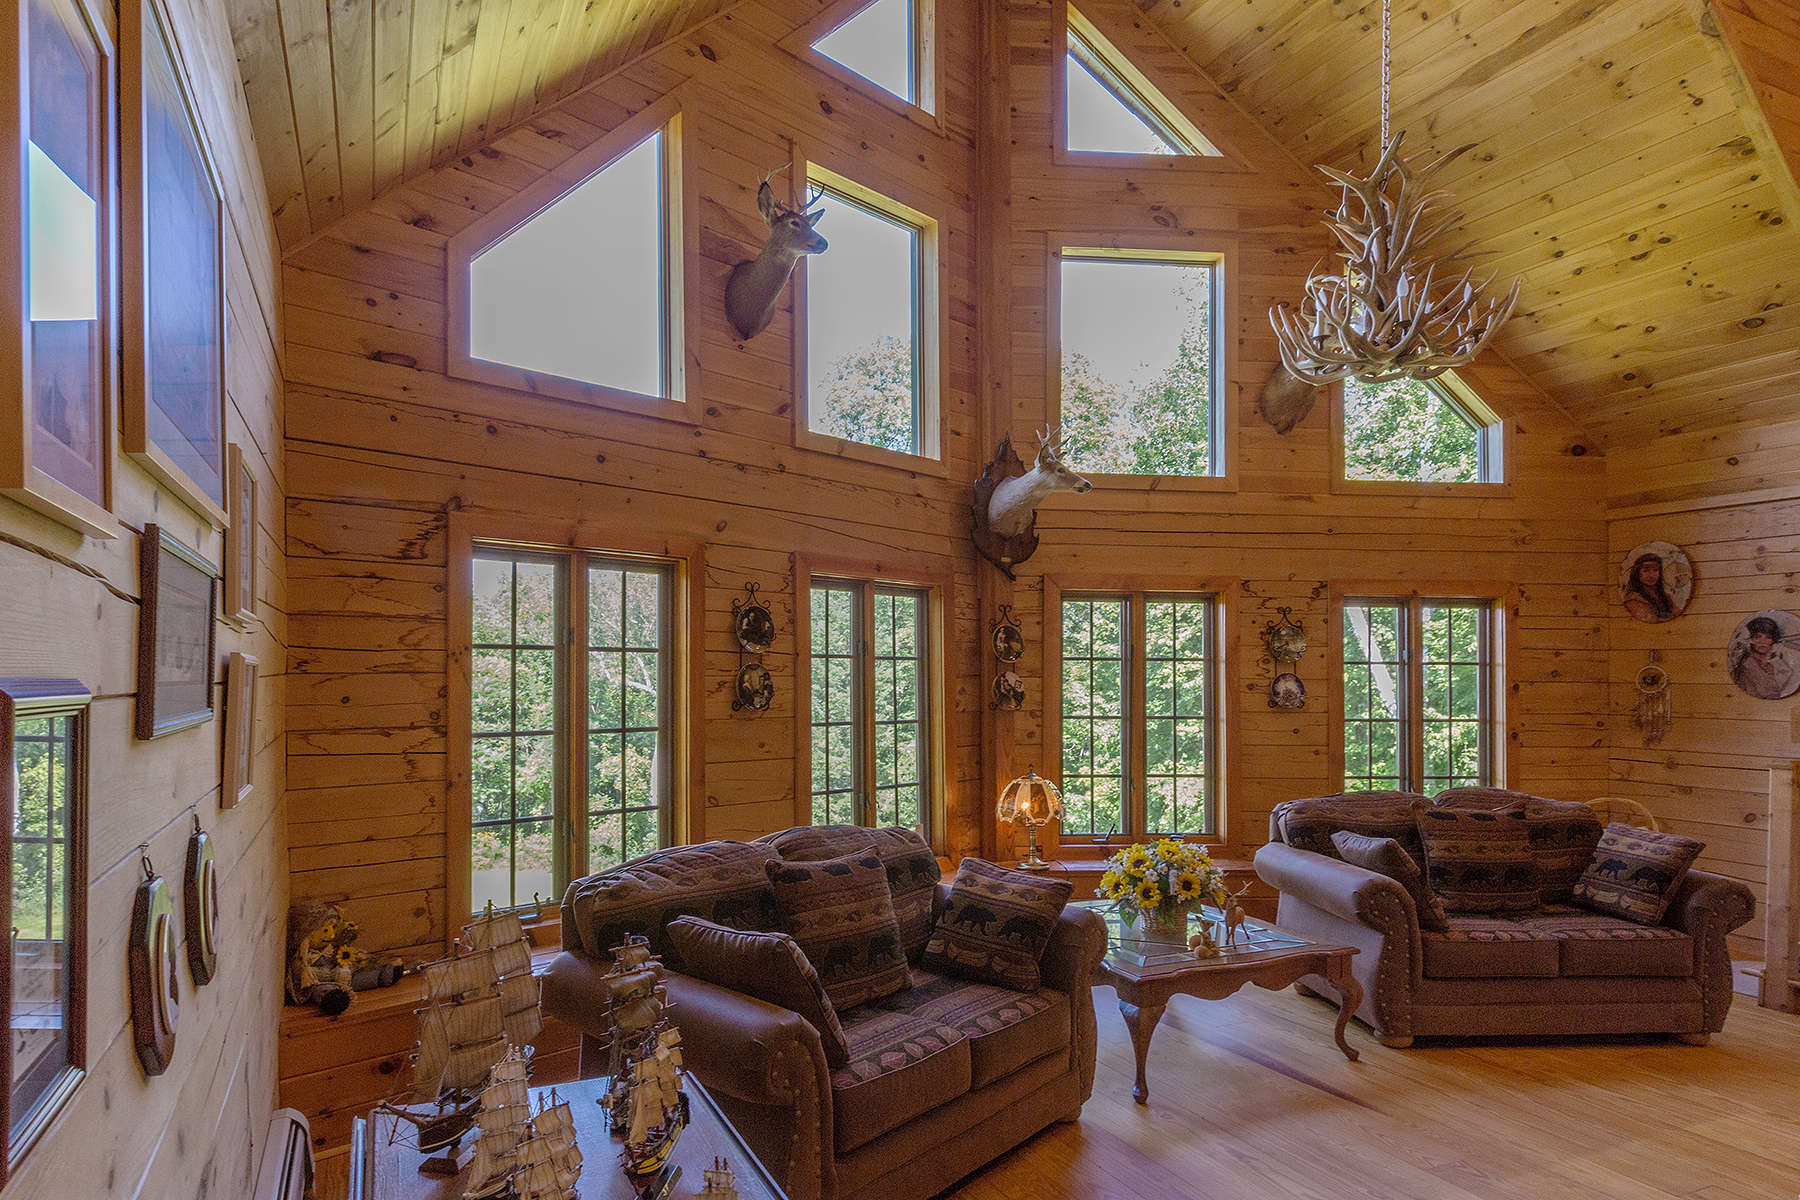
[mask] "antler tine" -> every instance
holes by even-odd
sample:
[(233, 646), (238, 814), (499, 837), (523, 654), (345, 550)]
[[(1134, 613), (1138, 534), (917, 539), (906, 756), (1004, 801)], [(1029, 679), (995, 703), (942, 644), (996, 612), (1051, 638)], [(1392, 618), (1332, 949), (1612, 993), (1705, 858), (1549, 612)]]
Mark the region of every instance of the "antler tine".
[(809, 185), (809, 196), (802, 208), (804, 210), (809, 210), (826, 194), (823, 186)]
[(763, 174), (759, 181), (759, 185), (769, 183), (774, 176), (786, 170), (792, 164), (785, 162), (780, 165)]

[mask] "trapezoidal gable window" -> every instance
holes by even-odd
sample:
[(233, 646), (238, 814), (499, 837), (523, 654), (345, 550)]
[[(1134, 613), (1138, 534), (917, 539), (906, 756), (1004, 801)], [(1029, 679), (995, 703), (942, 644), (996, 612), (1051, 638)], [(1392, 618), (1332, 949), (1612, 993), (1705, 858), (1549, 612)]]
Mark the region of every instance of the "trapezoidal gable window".
[(819, 228), (829, 242), (828, 250), (804, 258), (805, 432), (909, 456), (938, 459), (938, 301), (937, 223), (927, 216), (834, 173), (812, 165), (807, 178), (825, 212)]
[(671, 416), (684, 416), (681, 403), (691, 386), (683, 316), (683, 262), (689, 257), (683, 223), (682, 120), (672, 96), (639, 114), (453, 238), (449, 246), (450, 285), (449, 374), (524, 390)]
[(1081, 474), (1200, 476), (1222, 475), (1221, 433), (1223, 258), (1218, 255), (1066, 247), (1060, 255), (1060, 342), (1058, 419), (1061, 423), (1064, 461)]
[(1430, 380), (1403, 379), (1373, 384), (1352, 378), (1341, 384), (1342, 478), (1348, 482), (1385, 482), (1439, 484), (1499, 483), (1503, 478), (1501, 445), (1504, 423), (1468, 386), (1450, 373)]
[(1216, 156), (1220, 153), (1192, 122), (1090, 21), (1072, 6), (1067, 9), (1067, 50), (1064, 67), (1064, 136), (1066, 149), (1073, 152), (1130, 154)]
[[(928, 112), (933, 109), (932, 0), (876, 0), (872, 3), (844, 5), (823, 16), (819, 22), (810, 23), (805, 35), (812, 50), (851, 74), (910, 105)], [(821, 37), (812, 33), (822, 25), (829, 28)]]

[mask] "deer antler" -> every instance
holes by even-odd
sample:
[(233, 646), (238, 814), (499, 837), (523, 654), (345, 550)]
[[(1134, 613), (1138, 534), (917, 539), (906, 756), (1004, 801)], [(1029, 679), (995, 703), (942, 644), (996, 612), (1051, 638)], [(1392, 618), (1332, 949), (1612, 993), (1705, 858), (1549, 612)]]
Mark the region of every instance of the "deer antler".
[(792, 164), (784, 162), (777, 167), (772, 169), (760, 177), (759, 185), (769, 183), (775, 175), (785, 171)]

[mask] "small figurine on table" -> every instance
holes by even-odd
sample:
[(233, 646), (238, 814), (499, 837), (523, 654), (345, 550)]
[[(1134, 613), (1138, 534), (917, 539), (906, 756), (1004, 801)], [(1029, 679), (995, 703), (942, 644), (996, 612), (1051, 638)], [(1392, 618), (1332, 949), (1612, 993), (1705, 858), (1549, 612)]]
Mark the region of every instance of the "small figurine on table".
[(1189, 938), (1189, 947), (1200, 958), (1218, 957), (1222, 952), (1213, 937), (1208, 923), (1202, 922), (1195, 933)]

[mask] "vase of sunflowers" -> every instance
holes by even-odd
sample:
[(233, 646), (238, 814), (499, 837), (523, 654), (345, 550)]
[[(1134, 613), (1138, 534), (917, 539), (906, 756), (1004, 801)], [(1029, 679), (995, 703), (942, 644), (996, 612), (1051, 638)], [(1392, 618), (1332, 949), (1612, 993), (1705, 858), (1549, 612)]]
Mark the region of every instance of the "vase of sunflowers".
[(1101, 898), (1116, 901), (1118, 910), (1143, 940), (1187, 945), (1189, 913), (1206, 899), (1222, 905), (1226, 898), (1223, 873), (1202, 847), (1166, 838), (1150, 844), (1134, 844), (1109, 859), (1095, 893)]

